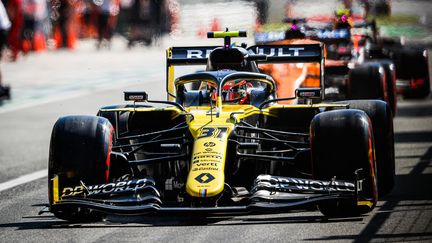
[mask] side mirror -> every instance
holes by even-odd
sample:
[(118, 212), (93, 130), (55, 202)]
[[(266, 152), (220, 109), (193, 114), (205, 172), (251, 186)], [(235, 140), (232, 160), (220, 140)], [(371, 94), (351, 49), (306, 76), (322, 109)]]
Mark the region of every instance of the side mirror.
[(140, 102), (144, 102), (148, 100), (148, 95), (146, 92), (142, 91), (125, 91), (124, 94), (124, 100), (127, 101)]
[(320, 101), (322, 97), (321, 94), (321, 88), (299, 88), (297, 89), (296, 90), (296, 97), (299, 98), (299, 103), (311, 105), (312, 104)]
[(314, 99), (321, 98), (321, 88), (300, 88), (296, 89), (296, 96), (299, 98), (310, 99)]

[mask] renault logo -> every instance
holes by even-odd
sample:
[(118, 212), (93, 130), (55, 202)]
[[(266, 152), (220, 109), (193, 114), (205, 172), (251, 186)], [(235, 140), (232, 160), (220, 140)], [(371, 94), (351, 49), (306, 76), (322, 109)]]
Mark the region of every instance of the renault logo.
[(216, 178), (209, 173), (203, 173), (201, 174), (194, 179), (200, 183), (208, 183), (215, 179)]

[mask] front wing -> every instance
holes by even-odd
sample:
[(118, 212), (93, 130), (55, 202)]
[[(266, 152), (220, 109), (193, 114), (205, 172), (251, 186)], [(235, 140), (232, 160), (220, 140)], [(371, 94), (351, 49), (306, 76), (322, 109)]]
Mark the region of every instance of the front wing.
[(362, 197), (361, 186), (362, 180), (358, 178), (353, 182), (337, 180), (326, 181), (285, 177), (266, 175), (261, 175), (256, 178), (252, 190), (245, 196), (241, 202), (226, 206), (202, 207), (190, 207), (180, 206), (172, 207), (164, 206), (159, 194), (152, 179), (144, 179), (90, 186), (84, 186), (85, 190), (81, 192), (69, 192), (74, 196), (62, 195), (54, 195), (58, 200), (53, 203), (50, 209), (52, 212), (61, 210), (64, 207), (68, 207), (72, 206), (91, 209), (111, 214), (128, 215), (143, 215), (153, 213), (161, 214), (166, 213), (230, 214), (267, 213), (279, 213), (318, 204), (324, 201), (330, 201), (351, 200), (360, 205), (362, 202)]

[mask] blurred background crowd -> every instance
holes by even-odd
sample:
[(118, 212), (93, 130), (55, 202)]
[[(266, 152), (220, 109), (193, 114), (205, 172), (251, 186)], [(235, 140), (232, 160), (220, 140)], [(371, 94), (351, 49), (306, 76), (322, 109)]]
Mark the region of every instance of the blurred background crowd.
[[(346, 4), (351, 10), (353, 3), (360, 4), (364, 14), (368, 15), (369, 6), (374, 6), (371, 10), (379, 10), (389, 16), (391, 2), (411, 2), (400, 0), (326, 0), (326, 3), (314, 0), (289, 0), (281, 1), (259, 0), (239, 0), (235, 1), (221, 0), (214, 1), (196, 0), (0, 0), (0, 41), (1, 49), (7, 48), (6, 59), (13, 61), (17, 60), (19, 56), (33, 51), (40, 52), (48, 49), (52, 50), (64, 48), (74, 49), (78, 39), (89, 38), (96, 39), (96, 48), (109, 48), (111, 39), (114, 33), (121, 35), (127, 40), (127, 46), (132, 47), (138, 43), (150, 45), (161, 36), (166, 33), (181, 32), (182, 35), (192, 35), (204, 38), (207, 31), (214, 30), (221, 30), (227, 27), (254, 31), (263, 25), (274, 27), (271, 23), (276, 23), (287, 17), (306, 17), (311, 13), (332, 14), (337, 5)], [(407, 12), (419, 9), (410, 7)], [(417, 12), (410, 14), (416, 16), (421, 14)]]
[(21, 53), (25, 54), (32, 51), (42, 51), (47, 49), (68, 48), (73, 49), (78, 38), (97, 38), (97, 48), (109, 47), (110, 40), (114, 32), (124, 35), (128, 39), (129, 47), (138, 41), (142, 41), (146, 44), (151, 44), (154, 37), (170, 31), (175, 24), (178, 11), (178, 4), (173, 0), (1, 0), (0, 13), (2, 18), (1, 22), (2, 40), (3, 47), (7, 46), (10, 51), (8, 58), (15, 61)]
[[(282, 20), (288, 18), (306, 18), (317, 14), (333, 16), (337, 8), (341, 5), (353, 10), (360, 9), (363, 16), (384, 14), (393, 18), (385, 18), (380, 22), (381, 32), (388, 35), (401, 36), (411, 36), (417, 38), (423, 34), (430, 39), (429, 31), (432, 27), (431, 0), (425, 0), (300, 0), (215, 0), (211, 1), (203, 0), (0, 0), (0, 60), (11, 62), (18, 60), (24, 55), (33, 52), (42, 52), (46, 50), (71, 49), (78, 49), (78, 41), (84, 39), (94, 42), (95, 49), (110, 49), (113, 35), (122, 37), (128, 48), (138, 45), (151, 46), (162, 36), (169, 33), (173, 36), (190, 37), (193, 41), (205, 39), (207, 31), (224, 30), (226, 26), (233, 30), (246, 30), (250, 33), (285, 30), (290, 26)], [(9, 88), (2, 83), (0, 72), (0, 101), (2, 96), (8, 97)], [(402, 20), (408, 20), (408, 25), (401, 24)], [(421, 26), (427, 26), (428, 32), (423, 31)]]

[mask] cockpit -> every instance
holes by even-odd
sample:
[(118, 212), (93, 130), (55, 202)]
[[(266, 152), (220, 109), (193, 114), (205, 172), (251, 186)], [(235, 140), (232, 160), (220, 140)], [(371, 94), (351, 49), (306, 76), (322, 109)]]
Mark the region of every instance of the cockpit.
[(220, 71), (213, 71), (201, 72), (182, 76), (176, 79), (175, 84), (177, 97), (176, 102), (186, 107), (208, 105), (218, 102), (218, 98), (224, 104), (249, 105), (258, 106), (263, 102), (273, 96), (275, 89), (275, 85), (273, 79), (268, 75), (256, 73), (231, 71), (232, 70), (224, 70)]

